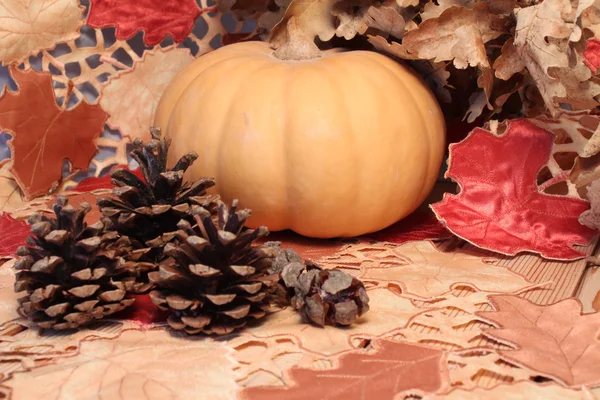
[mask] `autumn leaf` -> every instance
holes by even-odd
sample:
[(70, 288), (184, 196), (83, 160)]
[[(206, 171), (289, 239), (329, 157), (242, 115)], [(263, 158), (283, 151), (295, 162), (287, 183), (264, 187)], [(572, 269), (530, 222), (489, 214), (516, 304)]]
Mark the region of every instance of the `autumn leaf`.
[(30, 228), (28, 224), (22, 221), (16, 220), (6, 213), (0, 213), (0, 259), (4, 258), (15, 257), (16, 251), (18, 247), (25, 244), (25, 239), (29, 234)]
[(484, 44), (491, 40), (496, 39), (505, 32), (505, 19), (491, 14), (485, 3), (476, 3), (472, 9), (464, 7), (453, 6), (443, 11), (439, 17), (429, 19), (420, 24), (418, 28), (407, 33), (403, 40), (402, 45), (409, 54), (413, 54), (422, 59), (433, 60), (434, 62), (449, 61), (453, 60), (454, 65), (459, 69), (463, 69), (469, 66), (486, 68), (490, 67)]
[(58, 107), (55, 100), (50, 73), (40, 73), (30, 70), (26, 72), (13, 68), (11, 72), (20, 87), (17, 93), (5, 92), (0, 98), (0, 128), (10, 133), (14, 138), (8, 143), (12, 150), (13, 160), (11, 171), (27, 199), (48, 193), (62, 179), (62, 166), (65, 159), (69, 160), (73, 170), (86, 170), (97, 149), (95, 142), (102, 132), (107, 115), (99, 105), (90, 105), (85, 101), (69, 111)]
[(489, 261), (474, 252), (463, 249), (457, 249), (447, 252), (438, 251), (430, 241), (420, 241), (397, 245), (381, 243), (352, 245), (335, 255), (321, 260), (322, 266), (357, 267), (361, 269), (358, 276), (362, 281), (386, 286), (393, 284), (402, 288), (402, 293), (414, 295), (424, 298), (436, 297), (448, 292), (454, 285), (469, 286), (479, 290), (498, 292), (515, 292), (532, 285), (528, 280), (506, 268), (491, 265)]
[(466, 139), (459, 143), (450, 145), (449, 167), (446, 176), (458, 182), (461, 188), (459, 195), (445, 194), (443, 200), (431, 206), (438, 218), (455, 234), (479, 247), (510, 255), (525, 251), (540, 253), (543, 257), (563, 260), (580, 258), (584, 255), (572, 248), (576, 245), (587, 245), (591, 240), (595, 232), (577, 222), (579, 215), (590, 207), (588, 203), (580, 199), (561, 196), (551, 196), (539, 192), (536, 179), (539, 171), (548, 161), (552, 150), (554, 135), (526, 120), (509, 121), (506, 130), (500, 137), (479, 128), (472, 131)]
[(155, 46), (165, 39), (168, 35), (172, 37), (176, 43), (182, 42), (192, 30), (195, 22), (203, 10), (199, 8), (195, 0), (121, 0), (117, 1), (111, 0), (91, 0), (91, 7), (87, 21), (88, 25), (95, 28), (116, 27), (116, 38), (122, 40), (128, 40), (140, 31), (144, 31), (144, 42), (150, 46)]
[[(517, 23), (514, 40), (514, 46), (520, 58), (535, 81), (546, 106), (552, 115), (556, 116), (561, 112), (560, 105), (560, 100), (569, 103), (568, 86), (589, 80), (590, 76), (580, 70), (571, 71), (570, 82), (565, 82), (556, 75), (556, 70), (562, 70), (565, 75), (571, 67), (569, 57), (570, 51), (567, 47), (573, 38), (577, 39), (580, 34), (580, 29), (574, 22), (586, 7), (578, 7), (578, 2), (572, 3), (568, 0), (547, 0), (530, 7), (516, 9), (515, 14)], [(596, 87), (590, 93), (586, 92), (588, 103), (596, 104), (593, 98), (593, 93), (598, 94)]]
[(292, 387), (260, 387), (244, 389), (240, 394), (240, 398), (248, 400), (257, 399), (320, 399), (325, 400), (364, 399), (367, 392), (370, 399), (392, 399), (396, 394), (410, 389), (425, 392), (435, 392), (442, 388), (447, 379), (447, 372), (444, 363), (444, 355), (442, 351), (426, 347), (384, 340), (375, 342), (377, 352), (356, 351), (340, 356), (338, 368), (330, 370), (317, 370), (294, 368), (287, 373), (293, 381)]
[(21, 293), (17, 294), (14, 290), (15, 275), (14, 268), (14, 259), (0, 265), (0, 327), (4, 325), (6, 322), (21, 318), (17, 311), (18, 299), (23, 296)]
[(0, 167), (0, 213), (4, 212), (9, 214), (16, 219), (25, 219), (37, 211), (49, 211), (48, 202), (49, 197), (40, 197), (28, 202), (24, 200), (22, 193), (10, 170), (12, 163), (8, 162)]
[(1, 65), (7, 65), (22, 62), (29, 56), (43, 49), (53, 49), (57, 43), (75, 39), (80, 36), (79, 28), (84, 24), (83, 17), (84, 8), (78, 0), (14, 0), (0, 2), (0, 57)]
[(522, 72), (525, 66), (518, 53), (512, 38), (509, 38), (504, 44), (501, 51), (501, 55), (496, 59), (493, 65), (493, 69), (495, 70), (495, 76), (500, 79), (504, 80), (508, 80), (515, 74)]
[(376, 29), (386, 34), (394, 37), (400, 39), (404, 36), (404, 31), (406, 23), (404, 18), (395, 8), (387, 6), (382, 6), (378, 7), (370, 6), (367, 11), (366, 15), (364, 17), (365, 23), (368, 27)]
[(586, 66), (595, 74), (600, 66), (600, 40), (596, 39), (597, 38), (593, 38), (587, 41), (585, 50), (583, 54)]
[(580, 217), (579, 220), (580, 223), (592, 229), (600, 230), (600, 180), (596, 180), (587, 188), (587, 197), (590, 202), (590, 209), (583, 212)]
[(421, 400), (502, 400), (513, 399), (542, 400), (557, 399), (566, 400), (590, 400), (589, 396), (581, 391), (568, 389), (554, 384), (540, 384), (528, 382), (520, 382), (510, 385), (499, 385), (491, 389), (485, 388), (477, 388), (473, 390), (466, 390), (458, 388), (444, 395), (424, 395)]
[[(77, 192), (81, 193), (90, 192), (94, 192), (98, 190), (107, 189), (111, 189), (115, 187), (111, 182), (110, 171), (101, 177), (90, 177), (83, 180), (76, 186), (69, 190), (72, 192)], [(140, 168), (136, 168), (135, 170), (131, 170), (138, 178), (143, 179), (143, 176)], [(119, 169), (129, 169), (128, 165), (117, 165), (110, 169), (112, 170)]]
[(188, 49), (171, 48), (158, 48), (145, 52), (142, 60), (137, 62), (133, 69), (121, 72), (111, 78), (104, 88), (99, 104), (108, 112), (110, 116), (107, 123), (111, 128), (120, 130), (123, 135), (132, 139), (139, 137), (143, 139), (149, 139), (149, 127), (152, 126), (157, 105), (163, 93), (171, 81), (179, 71), (192, 62), (193, 58)]
[(597, 385), (600, 381), (600, 341), (600, 314), (581, 315), (581, 304), (578, 300), (570, 298), (548, 306), (540, 306), (519, 297), (518, 296), (490, 296), (495, 311), (477, 313), (481, 318), (494, 324), (497, 328), (484, 331), (485, 336), (514, 346), (515, 350), (498, 350), (503, 358), (518, 365), (523, 365), (559, 382), (574, 387)]
[(320, 327), (303, 321), (299, 313), (288, 307), (271, 313), (260, 322), (247, 327), (245, 331), (259, 338), (266, 338), (278, 335), (283, 335), (297, 338), (304, 349), (325, 355), (330, 355), (352, 349), (351, 336), (356, 335), (374, 337), (386, 333), (403, 326), (416, 311), (409, 299), (399, 296), (383, 287), (367, 291), (370, 301), (370, 311), (360, 318), (352, 325), (343, 329), (332, 326)]
[(161, 330), (150, 330), (143, 332), (130, 330), (111, 340), (97, 340), (81, 342), (79, 353), (71, 357), (58, 359), (52, 364), (24, 373), (18, 373), (6, 383), (13, 391), (14, 398), (47, 400), (59, 398), (85, 398), (91, 395), (97, 398), (124, 399), (225, 399), (232, 398), (237, 387), (231, 368), (235, 365), (229, 355), (229, 350), (222, 344), (207, 337), (186, 337)]

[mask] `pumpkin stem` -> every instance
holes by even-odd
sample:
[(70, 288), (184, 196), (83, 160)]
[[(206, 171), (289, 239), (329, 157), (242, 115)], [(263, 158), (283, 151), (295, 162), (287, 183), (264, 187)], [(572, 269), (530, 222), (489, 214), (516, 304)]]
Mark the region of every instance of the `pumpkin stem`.
[(300, 28), (296, 17), (291, 17), (288, 21), (286, 26), (287, 30), (287, 41), (273, 52), (274, 56), (282, 60), (294, 60), (298, 61), (303, 60), (308, 60), (322, 57), (322, 53), (313, 40), (311, 40), (304, 34)]

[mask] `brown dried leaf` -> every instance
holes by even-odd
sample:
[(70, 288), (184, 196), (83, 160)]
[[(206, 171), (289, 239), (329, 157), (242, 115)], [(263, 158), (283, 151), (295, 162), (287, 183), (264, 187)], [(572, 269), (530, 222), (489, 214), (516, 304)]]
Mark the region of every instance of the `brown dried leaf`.
[(325, 355), (332, 355), (352, 348), (351, 338), (355, 335), (371, 337), (378, 336), (403, 326), (416, 311), (416, 307), (406, 298), (399, 296), (384, 288), (367, 290), (370, 300), (370, 310), (349, 327), (342, 329), (338, 327), (328, 326), (322, 327), (304, 322), (299, 314), (289, 307), (272, 313), (263, 319), (261, 323), (247, 327), (246, 332), (260, 338), (267, 338), (279, 335), (284, 335), (297, 338), (304, 349)]
[(114, 129), (119, 129), (123, 136), (133, 139), (138, 137), (149, 139), (149, 128), (153, 122), (155, 110), (162, 94), (168, 85), (178, 72), (194, 60), (188, 49), (171, 47), (167, 48), (158, 47), (153, 50), (144, 52), (143, 58), (135, 64), (133, 69), (124, 71), (112, 77), (106, 85), (100, 99), (100, 105), (111, 115), (106, 123)]
[(522, 72), (524, 70), (525, 66), (518, 53), (513, 41), (512, 37), (505, 42), (502, 48), (502, 55), (496, 59), (493, 65), (493, 69), (495, 70), (495, 76), (500, 79), (507, 80), (511, 78), (514, 74)]
[[(569, 73), (569, 52), (568, 47), (570, 42), (578, 40), (581, 35), (581, 29), (574, 23), (588, 3), (582, 3), (583, 7), (577, 7), (579, 2), (572, 3), (568, 0), (548, 0), (530, 7), (515, 10), (517, 24), (515, 34), (514, 45), (520, 58), (535, 81), (547, 108), (555, 116), (560, 113), (559, 100), (569, 102), (574, 90), (578, 90), (579, 83), (589, 79), (588, 74), (579, 69)], [(595, 85), (579, 97), (585, 97), (585, 103), (596, 103), (590, 95), (598, 91)], [(572, 100), (580, 104), (584, 100), (580, 98)], [(573, 83), (577, 88), (566, 88)], [(561, 80), (568, 79), (568, 83)]]
[(588, 186), (587, 193), (587, 197), (590, 202), (590, 209), (582, 213), (579, 219), (580, 223), (593, 229), (600, 230), (600, 180), (596, 180)]
[(47, 0), (21, 1), (4, 1), (0, 3), (0, 58), (2, 66), (21, 62), (31, 55), (42, 49), (53, 49), (57, 43), (74, 39), (80, 36), (79, 29), (83, 24), (83, 17), (84, 7), (76, 0)]
[(461, 6), (469, 8), (472, 8), (474, 1), (472, 0), (438, 0), (437, 3), (433, 1), (426, 3), (421, 14), (421, 20), (424, 21), (434, 18), (438, 18), (444, 11), (451, 7), (456, 6)]
[(376, 29), (386, 34), (394, 37), (400, 39), (404, 36), (405, 24), (406, 26), (405, 20), (401, 14), (393, 7), (385, 6), (378, 7), (370, 6), (365, 17), (365, 22), (368, 27)]
[(13, 389), (14, 398), (48, 399), (55, 398), (80, 398), (89, 397), (91, 393), (98, 398), (123, 399), (189, 399), (201, 396), (208, 399), (219, 399), (232, 398), (237, 387), (231, 369), (235, 365), (230, 356), (229, 351), (224, 345), (209, 338), (183, 337), (163, 330), (150, 330), (145, 332), (135, 331), (125, 331), (113, 340), (82, 341), (78, 354), (72, 357), (58, 359), (54, 364), (35, 369), (27, 373), (18, 373), (6, 384)]
[(420, 58), (414, 54), (410, 54), (405, 47), (401, 44), (395, 41), (389, 42), (381, 36), (377, 36), (369, 35), (368, 40), (376, 49), (389, 54), (403, 59), (410, 60), (417, 60)]
[(422, 23), (419, 28), (406, 34), (402, 44), (408, 53), (416, 55), (419, 59), (428, 59), (436, 62), (453, 60), (455, 66), (461, 70), (469, 66), (490, 68), (484, 44), (489, 41), (497, 38), (506, 31), (504, 18), (496, 16), (490, 13), (485, 3), (476, 3), (472, 9), (454, 6), (443, 11), (439, 17), (430, 19)]
[(349, 40), (353, 38), (357, 35), (364, 34), (369, 27), (366, 21), (367, 13), (372, 6), (369, 5), (373, 2), (370, 0), (342, 0), (333, 5), (332, 11), (332, 15), (338, 18), (339, 22), (335, 32), (336, 36)]

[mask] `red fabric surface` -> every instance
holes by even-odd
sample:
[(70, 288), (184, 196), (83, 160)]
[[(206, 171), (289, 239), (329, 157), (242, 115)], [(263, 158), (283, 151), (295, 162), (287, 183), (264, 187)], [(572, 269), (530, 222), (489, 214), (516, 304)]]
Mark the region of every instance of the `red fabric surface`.
[(437, 240), (451, 237), (451, 233), (446, 229), (442, 223), (438, 221), (433, 213), (429, 212), (417, 211), (395, 224), (385, 229), (365, 236), (367, 238), (379, 241), (385, 241), (400, 244), (410, 241), (427, 240)]
[[(110, 172), (101, 177), (95, 177), (87, 178), (83, 180), (75, 187), (71, 189), (72, 191), (83, 192), (90, 192), (95, 190), (104, 189), (110, 189), (114, 187), (111, 183)], [(141, 179), (143, 179), (142, 170), (138, 168), (131, 171), (137, 176)], [(124, 165), (118, 165), (110, 169), (112, 170), (119, 168), (123, 168), (128, 169), (128, 166)]]
[(14, 257), (18, 247), (25, 244), (25, 240), (30, 232), (30, 227), (26, 222), (14, 219), (13, 217), (3, 212), (0, 216), (0, 258), (5, 257)]
[(597, 70), (600, 65), (600, 41), (594, 38), (589, 40), (588, 40), (586, 44), (586, 48), (584, 52), (584, 61), (586, 65), (595, 74)]
[(153, 304), (148, 294), (141, 295), (136, 295), (132, 296), (136, 300), (134, 304), (123, 311), (113, 316), (119, 319), (130, 320), (135, 322), (142, 326), (147, 326), (159, 323), (166, 323), (169, 313), (161, 310)]
[(121, 40), (131, 39), (139, 30), (144, 31), (144, 42), (151, 47), (158, 44), (168, 35), (172, 37), (176, 43), (182, 42), (193, 29), (196, 18), (204, 11), (199, 8), (195, 0), (91, 0), (91, 8), (87, 21), (88, 25), (95, 28), (116, 27), (116, 37)]
[(589, 207), (589, 203), (580, 199), (540, 193), (536, 180), (537, 174), (551, 156), (554, 135), (526, 120), (516, 120), (508, 123), (508, 127), (501, 137), (479, 128), (473, 130), (464, 141), (450, 146), (449, 168), (446, 176), (457, 182), (462, 189), (458, 195), (445, 195), (443, 200), (431, 206), (438, 218), (456, 235), (480, 247), (510, 255), (525, 251), (536, 252), (547, 258), (558, 259), (574, 259), (584, 257), (571, 246), (578, 244), (588, 244), (596, 232), (578, 223), (578, 216)]

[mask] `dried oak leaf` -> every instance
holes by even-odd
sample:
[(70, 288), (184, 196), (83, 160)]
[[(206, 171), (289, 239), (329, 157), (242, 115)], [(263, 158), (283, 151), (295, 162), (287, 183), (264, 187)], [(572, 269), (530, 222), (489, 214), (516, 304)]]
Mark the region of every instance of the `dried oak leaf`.
[(188, 49), (171, 47), (159, 48), (144, 52), (142, 60), (136, 62), (131, 70), (123, 71), (112, 77), (104, 87), (100, 100), (100, 104), (110, 115), (107, 123), (111, 128), (120, 130), (122, 135), (132, 139), (139, 137), (143, 139), (149, 139), (149, 127), (152, 125), (157, 104), (168, 85), (178, 72), (193, 61), (193, 57)]
[(97, 151), (95, 140), (102, 132), (107, 115), (99, 105), (91, 105), (84, 101), (74, 108), (69, 110), (57, 106), (54, 96), (51, 73), (37, 73), (34, 69), (25, 72), (14, 68), (10, 71), (20, 87), (17, 93), (5, 92), (0, 98), (0, 129), (9, 132), (14, 138), (8, 143), (12, 150), (13, 160), (11, 171), (27, 199), (48, 193), (62, 178), (62, 167), (64, 159), (69, 159), (73, 170), (87, 169), (91, 160)]
[(508, 121), (506, 131), (500, 136), (479, 128), (474, 129), (464, 141), (450, 145), (449, 167), (446, 176), (459, 183), (461, 190), (458, 195), (445, 194), (443, 200), (430, 206), (437, 216), (453, 233), (479, 247), (509, 255), (525, 251), (536, 252), (547, 258), (564, 260), (581, 258), (585, 256), (574, 249), (574, 245), (588, 245), (595, 233), (578, 222), (579, 215), (589, 208), (589, 204), (581, 199), (542, 194), (537, 185), (537, 174), (548, 161), (552, 150), (554, 135), (526, 120)]
[(539, 384), (528, 382), (520, 382), (510, 385), (502, 384), (491, 389), (485, 388), (476, 388), (472, 390), (456, 389), (444, 395), (424, 395), (421, 400), (480, 400), (484, 399), (489, 400), (525, 399), (530, 400), (590, 400), (590, 397), (581, 391), (569, 389), (553, 384)]
[(502, 47), (501, 54), (494, 62), (493, 67), (496, 77), (503, 80), (509, 80), (513, 75), (521, 72), (524, 70), (525, 66), (518, 53), (514, 43), (513, 38), (509, 38)]
[(498, 327), (484, 331), (485, 336), (514, 346), (515, 350), (498, 350), (502, 357), (510, 362), (525, 366), (559, 382), (572, 387), (590, 386), (600, 384), (600, 313), (582, 315), (581, 304), (577, 299), (570, 298), (548, 306), (540, 306), (516, 296), (499, 295), (489, 297), (495, 311), (479, 312), (478, 316)]
[(21, 62), (31, 55), (43, 49), (53, 49), (57, 43), (75, 39), (80, 36), (79, 28), (84, 24), (83, 18), (84, 8), (78, 0), (13, 0), (0, 2), (0, 61), (2, 65)]
[(88, 398), (92, 395), (97, 398), (118, 400), (123, 399), (221, 399), (232, 398), (237, 387), (231, 368), (235, 365), (226, 346), (208, 338), (196, 338), (180, 336), (163, 330), (150, 330), (143, 332), (130, 330), (111, 340), (97, 340), (81, 342), (79, 353), (73, 357), (57, 359), (53, 364), (38, 368), (26, 373), (18, 373), (6, 384), (12, 388), (14, 398), (38, 399), (43, 400), (61, 398)]
[(334, 4), (332, 8), (331, 14), (339, 20), (336, 30), (336, 36), (345, 38), (347, 40), (353, 39), (356, 35), (360, 35), (365, 33), (369, 27), (367, 23), (367, 16), (370, 9), (375, 8), (371, 5), (373, 0), (341, 0)]
[(364, 337), (375, 337), (404, 326), (411, 316), (417, 312), (417, 308), (408, 299), (397, 295), (384, 287), (366, 291), (370, 299), (370, 310), (349, 327), (342, 329), (331, 326), (322, 327), (304, 322), (300, 314), (289, 307), (284, 309), (274, 311), (259, 323), (247, 327), (245, 332), (259, 338), (265, 338), (278, 335), (283, 336), (295, 337), (304, 349), (324, 355), (330, 355), (352, 349), (352, 336), (357, 335)]
[(257, 399), (326, 399), (331, 400), (364, 399), (368, 392), (368, 398), (379, 399), (393, 399), (396, 394), (408, 390), (418, 390), (426, 393), (439, 391), (447, 380), (444, 351), (416, 345), (383, 340), (375, 342), (377, 352), (356, 351), (340, 356), (338, 368), (327, 370), (320, 370), (293, 368), (287, 373), (293, 382), (292, 387), (258, 387), (246, 389), (240, 392), (240, 398), (248, 400)]
[(375, 243), (371, 245), (356, 245), (355, 250), (347, 252), (358, 253), (362, 257), (360, 279), (365, 282), (395, 283), (402, 288), (402, 292), (425, 298), (441, 296), (456, 285), (473, 287), (478, 290), (505, 293), (517, 292), (533, 284), (525, 278), (507, 268), (491, 265), (491, 260), (483, 258), (477, 252), (461, 249), (445, 252), (437, 250), (431, 242), (427, 241), (405, 243), (399, 246)]
[(589, 187), (588, 185), (587, 193), (587, 197), (590, 202), (590, 209), (583, 212), (579, 218), (579, 222), (584, 225), (592, 229), (600, 230), (600, 180), (593, 181)]
[(30, 227), (26, 222), (14, 219), (8, 214), (4, 213), (0, 213), (0, 259), (14, 257), (18, 247), (25, 244), (25, 238), (29, 235)]
[(471, 8), (453, 6), (443, 11), (439, 17), (429, 19), (420, 24), (418, 28), (407, 33), (403, 40), (402, 45), (409, 54), (414, 54), (420, 59), (432, 60), (436, 62), (453, 60), (455, 66), (460, 69), (471, 67), (489, 68), (490, 64), (486, 52), (485, 43), (498, 37), (506, 32), (505, 23), (505, 18), (492, 14), (485, 3), (477, 3)]
[(404, 32), (406, 23), (404, 17), (394, 7), (386, 6), (375, 7), (371, 5), (368, 9), (364, 19), (366, 25), (371, 28), (377, 29), (387, 35), (390, 35), (400, 40), (404, 36)]
[(174, 39), (175, 43), (182, 42), (192, 30), (195, 22), (202, 12), (194, 0), (91, 0), (91, 7), (87, 21), (88, 25), (95, 28), (116, 27), (116, 37), (120, 40), (126, 40), (131, 38), (139, 31), (144, 31), (144, 42), (151, 47), (158, 44), (169, 35)]
[[(514, 45), (520, 58), (535, 81), (546, 106), (553, 116), (557, 116), (561, 111), (560, 102), (570, 103), (570, 95), (580, 89), (579, 84), (588, 80), (591, 76), (580, 69), (571, 72), (569, 76), (563, 76), (570, 71), (569, 55), (571, 51), (568, 47), (571, 40), (580, 37), (580, 29), (575, 22), (585, 7), (578, 7), (578, 2), (572, 3), (568, 0), (547, 0), (532, 6), (515, 10), (517, 24), (515, 32)], [(593, 94), (599, 94), (596, 86), (578, 96), (585, 97), (585, 104), (598, 104), (593, 98)], [(577, 88), (570, 88), (576, 83)], [(570, 79), (564, 83), (563, 79)], [(576, 102), (582, 102), (581, 98)]]

